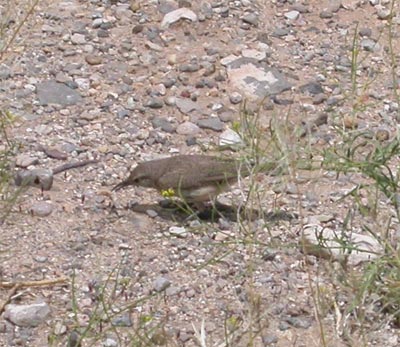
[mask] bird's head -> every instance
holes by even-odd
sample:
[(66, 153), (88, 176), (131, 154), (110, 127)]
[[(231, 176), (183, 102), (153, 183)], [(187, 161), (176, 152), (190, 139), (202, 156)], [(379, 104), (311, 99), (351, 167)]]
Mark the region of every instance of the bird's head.
[(150, 187), (154, 187), (154, 180), (152, 177), (152, 173), (147, 166), (142, 163), (143, 164), (140, 164), (132, 171), (127, 179), (116, 185), (113, 189), (113, 191), (116, 191), (131, 185), (135, 186)]

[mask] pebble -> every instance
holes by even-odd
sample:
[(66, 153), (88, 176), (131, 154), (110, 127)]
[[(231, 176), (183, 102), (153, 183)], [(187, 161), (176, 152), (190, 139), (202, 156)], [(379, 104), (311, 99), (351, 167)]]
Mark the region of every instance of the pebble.
[(240, 136), (237, 132), (231, 129), (227, 129), (219, 135), (219, 146), (225, 146), (238, 145), (242, 145), (243, 143), (243, 141)]
[(165, 290), (171, 285), (171, 282), (167, 279), (165, 277), (159, 276), (153, 283), (153, 289), (157, 292), (161, 292)]
[(50, 308), (48, 304), (44, 302), (39, 303), (24, 305), (20, 305), (10, 304), (6, 305), (4, 313), (4, 317), (10, 321), (14, 324), (18, 326), (25, 327), (36, 327), (45, 322), (50, 313)]
[(39, 159), (35, 157), (32, 157), (28, 154), (19, 154), (16, 159), (16, 166), (22, 168), (27, 168), (28, 166), (35, 165), (39, 163)]
[(39, 83), (36, 87), (36, 92), (39, 99), (40, 105), (57, 104), (64, 106), (76, 104), (82, 100), (81, 96), (78, 92), (64, 84), (54, 81), (50, 80)]
[(86, 44), (85, 43), (87, 42), (85, 36), (85, 35), (80, 34), (76, 33), (71, 36), (71, 42), (76, 45)]
[(187, 121), (186, 122), (179, 124), (176, 129), (177, 134), (184, 135), (193, 135), (197, 134), (200, 130), (200, 128), (195, 124), (191, 122)]
[(152, 119), (152, 125), (154, 129), (160, 128), (164, 131), (168, 133), (172, 133), (176, 130), (176, 126), (170, 123), (166, 118), (162, 117), (156, 117)]
[(185, 227), (181, 227), (173, 226), (169, 228), (169, 233), (173, 236), (175, 236), (181, 238), (186, 238), (188, 236), (188, 232), (187, 232)]
[(234, 92), (229, 95), (230, 102), (233, 104), (239, 104), (243, 99), (242, 95), (241, 94), (237, 92)]
[(162, 29), (166, 29), (167, 28), (172, 24), (180, 20), (181, 19), (187, 19), (192, 21), (193, 22), (197, 21), (197, 16), (192, 10), (185, 8), (179, 8), (179, 9), (166, 13), (160, 25)]
[(54, 208), (53, 204), (43, 201), (38, 201), (40, 202), (36, 202), (31, 206), (30, 211), (32, 215), (39, 217), (44, 217), (49, 216), (52, 212)]
[(259, 22), (259, 16), (257, 14), (253, 13), (248, 13), (242, 17), (242, 21), (248, 24), (255, 26), (257, 26)]
[(290, 20), (295, 20), (299, 18), (300, 13), (298, 11), (294, 10), (293, 10), (291, 11), (290, 11), (284, 14), (285, 18), (289, 19)]
[(210, 117), (210, 118), (198, 120), (197, 124), (200, 128), (209, 129), (216, 131), (221, 131), (223, 130), (225, 126), (224, 123), (217, 118), (215, 117)]
[(100, 56), (96, 55), (88, 55), (86, 56), (85, 57), (85, 61), (90, 65), (97, 65), (102, 64), (102, 58)]
[(163, 107), (164, 106), (164, 102), (163, 99), (159, 98), (151, 98), (143, 105), (146, 107), (148, 107), (154, 109), (159, 109)]

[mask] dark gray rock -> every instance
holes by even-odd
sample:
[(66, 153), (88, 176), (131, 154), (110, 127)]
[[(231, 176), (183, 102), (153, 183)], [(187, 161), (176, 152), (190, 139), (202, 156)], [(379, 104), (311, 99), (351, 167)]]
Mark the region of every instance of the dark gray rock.
[(210, 117), (210, 118), (198, 120), (197, 125), (201, 128), (210, 129), (216, 131), (222, 131), (224, 128), (224, 123), (217, 118), (213, 117)]
[(176, 126), (170, 123), (166, 118), (160, 117), (156, 117), (152, 119), (152, 124), (155, 129), (157, 128), (161, 128), (164, 131), (168, 133), (172, 133), (176, 130)]
[(159, 276), (153, 283), (153, 289), (158, 292), (160, 292), (166, 290), (171, 284), (171, 282), (167, 279), (164, 277)]
[(57, 104), (64, 106), (72, 105), (76, 104), (82, 100), (81, 95), (76, 91), (72, 89), (64, 84), (53, 81), (45, 81), (37, 85), (36, 90), (40, 105)]

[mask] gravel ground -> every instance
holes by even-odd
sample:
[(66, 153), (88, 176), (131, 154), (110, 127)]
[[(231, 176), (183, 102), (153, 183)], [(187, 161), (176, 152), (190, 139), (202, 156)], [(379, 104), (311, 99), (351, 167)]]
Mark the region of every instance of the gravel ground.
[[(238, 123), (244, 99), (249, 110), (261, 104), (258, 128), (267, 143), (272, 123), (288, 129), (309, 128), (308, 136), (287, 143), (288, 152), (322, 149), (337, 140), (334, 125), (363, 129), (373, 136), (394, 137), (397, 131), (398, 107), (393, 91), (391, 57), (399, 58), (399, 45), (390, 53), (388, 29), (391, 1), (336, 0), (332, 1), (248, 1), (68, 1), (41, 1), (13, 45), (14, 52), (4, 57), (0, 70), (0, 104), (18, 117), (9, 137), (21, 144), (14, 162), (16, 169), (55, 168), (67, 162), (97, 159), (97, 163), (55, 174), (51, 190), (42, 192), (34, 188), (24, 191), (7, 221), (1, 227), (0, 253), (5, 253), (0, 266), (2, 281), (36, 281), (68, 277), (68, 284), (22, 288), (12, 302), (16, 304), (46, 303), (50, 309), (38, 326), (19, 326), (3, 316), (0, 320), (0, 346), (66, 346), (68, 338), (89, 328), (81, 346), (143, 346), (152, 345), (197, 346), (196, 333), (204, 322), (208, 346), (219, 346), (232, 331), (231, 346), (322, 346), (320, 328), (324, 327), (326, 346), (399, 346), (398, 330), (390, 325), (386, 317), (365, 317), (364, 333), (339, 309), (346, 300), (336, 289), (332, 274), (338, 269), (329, 261), (301, 253), (300, 236), (305, 224), (312, 223), (339, 231), (350, 206), (340, 199), (360, 179), (354, 175), (336, 176), (333, 172), (300, 170), (279, 175), (257, 175), (258, 205), (264, 212), (279, 211), (280, 215), (241, 224), (227, 218), (215, 222), (175, 221), (158, 210), (159, 195), (150, 189), (132, 188), (114, 194), (109, 192), (137, 162), (169, 155), (207, 152), (215, 154), (216, 144)], [(220, 200), (241, 204), (254, 181), (245, 178)], [(331, 298), (317, 320), (314, 299), (317, 286)], [(352, 61), (351, 50), (356, 39), (360, 46), (357, 64)], [(398, 39), (400, 18), (393, 18), (394, 41)], [(132, 201), (140, 203), (143, 214), (125, 207)], [(0, 290), (0, 302), (6, 301), (8, 290)], [(357, 106), (366, 106), (354, 117), (349, 116)], [(357, 68), (356, 79), (351, 79), (354, 64)], [(357, 84), (357, 99), (350, 96)], [(397, 1), (393, 13), (400, 13)], [(18, 24), (9, 22), (10, 31)], [(353, 226), (360, 231), (356, 218)]]

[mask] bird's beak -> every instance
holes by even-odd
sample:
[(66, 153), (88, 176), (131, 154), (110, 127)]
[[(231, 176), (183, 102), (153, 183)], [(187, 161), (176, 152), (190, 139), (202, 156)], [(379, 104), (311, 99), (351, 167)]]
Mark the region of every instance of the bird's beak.
[(129, 183), (126, 179), (125, 181), (123, 181), (112, 188), (112, 191), (117, 191), (129, 185)]

